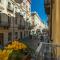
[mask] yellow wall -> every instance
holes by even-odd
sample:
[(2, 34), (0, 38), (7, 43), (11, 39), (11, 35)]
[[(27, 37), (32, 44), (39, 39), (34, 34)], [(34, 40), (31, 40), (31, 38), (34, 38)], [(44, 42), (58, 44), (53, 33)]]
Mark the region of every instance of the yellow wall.
[[(53, 0), (55, 1), (53, 5), (52, 12), (52, 39), (54, 44), (60, 45), (60, 0)], [(57, 50), (58, 54), (57, 52), (57, 55), (60, 56), (60, 47), (58, 47)]]

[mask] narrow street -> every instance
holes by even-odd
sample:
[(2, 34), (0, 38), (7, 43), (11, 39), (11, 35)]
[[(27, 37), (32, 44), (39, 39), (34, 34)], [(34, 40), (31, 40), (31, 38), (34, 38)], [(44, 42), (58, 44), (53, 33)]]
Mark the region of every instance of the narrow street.
[(60, 0), (0, 0), (0, 60), (60, 60)]

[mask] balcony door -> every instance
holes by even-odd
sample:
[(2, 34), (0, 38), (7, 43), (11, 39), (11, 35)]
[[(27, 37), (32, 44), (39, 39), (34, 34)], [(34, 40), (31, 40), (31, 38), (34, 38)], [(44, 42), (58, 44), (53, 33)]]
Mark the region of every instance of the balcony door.
[(3, 33), (0, 33), (0, 45), (4, 46), (3, 45), (4, 37)]
[(20, 39), (22, 39), (22, 32), (20, 32)]
[(1, 12), (0, 14), (0, 24), (1, 22)]

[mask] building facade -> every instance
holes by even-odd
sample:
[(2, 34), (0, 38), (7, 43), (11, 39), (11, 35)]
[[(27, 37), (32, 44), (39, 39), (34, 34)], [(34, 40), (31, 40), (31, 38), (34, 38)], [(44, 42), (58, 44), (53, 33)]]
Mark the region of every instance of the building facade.
[[(53, 44), (57, 45), (56, 48), (56, 56), (58, 59), (59, 60), (60, 60), (60, 46), (59, 48), (60, 44), (60, 0), (50, 0), (50, 1), (49, 5), (50, 11), (48, 10), (47, 8), (48, 12), (50, 12), (49, 16), (50, 17), (49, 21), (49, 25), (50, 35), (50, 39), (51, 39)], [(48, 5), (47, 4), (47, 6), (48, 6)]]
[[(30, 1), (28, 0), (7, 0), (9, 1), (5, 0), (0, 0), (0, 45), (4, 46), (8, 43), (14, 41), (12, 40), (20, 39), (24, 39), (22, 38), (26, 37), (30, 35), (30, 31), (32, 26), (31, 27), (31, 23), (30, 20), (31, 22), (30, 14), (31, 10), (30, 12)], [(28, 16), (26, 15), (29, 14)], [(27, 12), (28, 10), (28, 14)], [(27, 19), (27, 17), (28, 17), (28, 18)], [(28, 20), (28, 21), (27, 22), (27, 20)]]
[(42, 30), (46, 28), (44, 23), (43, 23), (41, 19), (37, 13), (38, 12), (32, 12), (31, 17), (32, 15), (31, 19), (32, 17), (32, 26), (33, 26), (35, 27), (31, 30), (36, 32), (33, 33), (36, 34), (37, 30), (40, 30), (42, 33)]
[[(12, 37), (12, 30), (14, 30), (10, 27), (13, 27), (13, 23), (12, 25), (15, 15), (14, 9), (15, 11), (13, 1), (1, 0), (0, 1), (0, 8), (1, 6), (0, 11), (0, 41), (1, 45), (6, 45), (4, 44), (8, 43), (8, 41), (11, 41)], [(3, 9), (2, 10), (2, 8), (3, 8)], [(11, 37), (11, 38), (10, 39), (10, 37)], [(8, 40), (8, 39), (9, 39), (10, 40)]]
[(48, 17), (48, 22), (47, 20), (48, 25), (49, 35), (49, 40), (52, 41), (51, 37), (52, 35), (52, 26), (51, 28), (52, 24), (51, 25), (52, 21), (52, 1), (50, 0), (44, 0), (45, 10), (46, 13)]
[(22, 31), (21, 34), (23, 33), (22, 38), (23, 36), (28, 37), (30, 35), (31, 27), (32, 29), (31, 20), (31, 8), (30, 10), (31, 6), (30, 3), (31, 5), (31, 1), (29, 0), (23, 0), (23, 1), (20, 5), (22, 14), (24, 19), (23, 22), (21, 19), (22, 23), (20, 24), (24, 25), (24, 29), (19, 29)]

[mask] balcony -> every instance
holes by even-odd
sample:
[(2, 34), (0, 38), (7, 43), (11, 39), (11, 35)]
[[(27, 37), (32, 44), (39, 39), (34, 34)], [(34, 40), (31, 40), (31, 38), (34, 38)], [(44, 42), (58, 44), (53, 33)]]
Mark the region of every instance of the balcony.
[(9, 1), (8, 3), (7, 10), (11, 12), (15, 11), (14, 10), (14, 9), (11, 3)]
[(33, 29), (33, 26), (29, 25), (31, 26), (28, 26), (28, 28), (29, 30)]
[(33, 28), (31, 26), (27, 28), (30, 30)]
[(24, 0), (15, 0), (17, 3), (21, 4), (23, 1)]
[(0, 1), (0, 10), (4, 10), (4, 7), (2, 3), (1, 4), (1, 0)]
[(20, 24), (18, 27), (18, 29), (25, 29), (25, 26)]
[(25, 16), (25, 12), (21, 11), (20, 14), (23, 16)]
[(29, 21), (27, 24), (28, 30), (30, 30), (34, 28), (36, 26), (33, 26)]
[(0, 28), (8, 29), (10, 25), (8, 22), (0, 22)]

